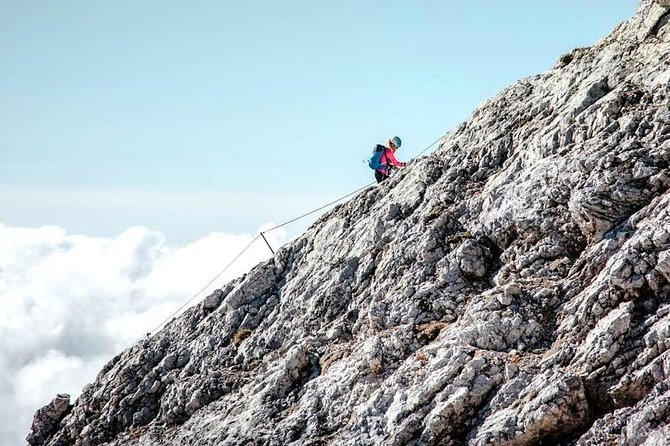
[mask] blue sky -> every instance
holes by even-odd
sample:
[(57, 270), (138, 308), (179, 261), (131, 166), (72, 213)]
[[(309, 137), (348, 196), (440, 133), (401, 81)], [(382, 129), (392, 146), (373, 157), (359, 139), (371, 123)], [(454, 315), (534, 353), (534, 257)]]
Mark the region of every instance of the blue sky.
[(373, 145), (396, 133), (405, 141), (398, 158), (405, 160), (464, 119), (479, 104), (516, 79), (550, 69), (557, 57), (575, 47), (590, 45), (632, 14), (637, 1), (569, 0), (554, 2), (370, 1), (154, 1), (85, 1), (46, 2), (0, 1), (0, 166), (0, 222), (16, 226), (60, 225), (73, 232), (109, 236), (137, 224), (163, 231), (171, 240), (190, 241), (212, 231), (251, 231), (266, 221), (280, 221), (357, 188), (371, 180), (371, 172), (362, 162)]

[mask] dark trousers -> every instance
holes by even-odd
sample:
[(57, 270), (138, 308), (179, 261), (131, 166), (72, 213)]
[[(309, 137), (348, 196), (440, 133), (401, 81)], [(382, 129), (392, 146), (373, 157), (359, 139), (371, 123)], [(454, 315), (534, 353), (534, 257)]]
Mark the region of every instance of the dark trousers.
[(384, 180), (389, 177), (388, 173), (385, 173), (379, 170), (375, 170), (375, 178), (377, 182), (377, 183), (381, 183)]

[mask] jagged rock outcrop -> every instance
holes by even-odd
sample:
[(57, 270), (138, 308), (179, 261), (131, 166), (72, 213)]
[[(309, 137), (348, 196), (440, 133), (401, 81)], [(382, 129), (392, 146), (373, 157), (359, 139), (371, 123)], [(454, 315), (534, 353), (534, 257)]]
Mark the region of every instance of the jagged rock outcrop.
[(33, 435), (32, 445), (395, 445), (668, 444), (670, 431), (670, 32), (668, 2), (644, 0), (635, 16), (595, 45), (561, 57), (553, 70), (520, 81), (477, 109), (469, 120), (444, 138), (438, 150), (325, 215), (299, 239), (281, 249), (274, 258), (209, 297), (154, 336), (115, 357), (85, 389), (57, 430), (47, 429), (48, 437)]
[(58, 394), (50, 403), (39, 410), (35, 415), (30, 435), (26, 438), (30, 445), (40, 445), (45, 443), (49, 437), (53, 435), (57, 430), (60, 423), (71, 409), (69, 394)]

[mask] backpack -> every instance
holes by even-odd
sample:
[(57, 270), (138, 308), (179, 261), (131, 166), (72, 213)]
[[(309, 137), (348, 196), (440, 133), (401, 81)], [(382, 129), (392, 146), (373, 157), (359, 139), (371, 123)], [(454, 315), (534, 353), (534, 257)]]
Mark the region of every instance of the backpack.
[(372, 157), (369, 159), (368, 164), (371, 169), (375, 170), (379, 169), (382, 165), (381, 162), (381, 158), (386, 148), (385, 147), (381, 145), (377, 145), (374, 150), (373, 153)]

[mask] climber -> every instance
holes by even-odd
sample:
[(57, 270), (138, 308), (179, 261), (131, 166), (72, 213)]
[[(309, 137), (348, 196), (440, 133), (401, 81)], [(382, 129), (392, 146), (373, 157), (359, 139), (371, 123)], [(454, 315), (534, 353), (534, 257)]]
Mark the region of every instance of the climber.
[(369, 166), (375, 170), (375, 177), (378, 183), (380, 183), (387, 178), (388, 178), (391, 170), (396, 167), (402, 167), (406, 165), (406, 163), (398, 161), (395, 157), (394, 153), (401, 145), (401, 139), (397, 136), (392, 137), (394, 138), (389, 139), (386, 146), (378, 144), (374, 149), (372, 158), (369, 161)]

